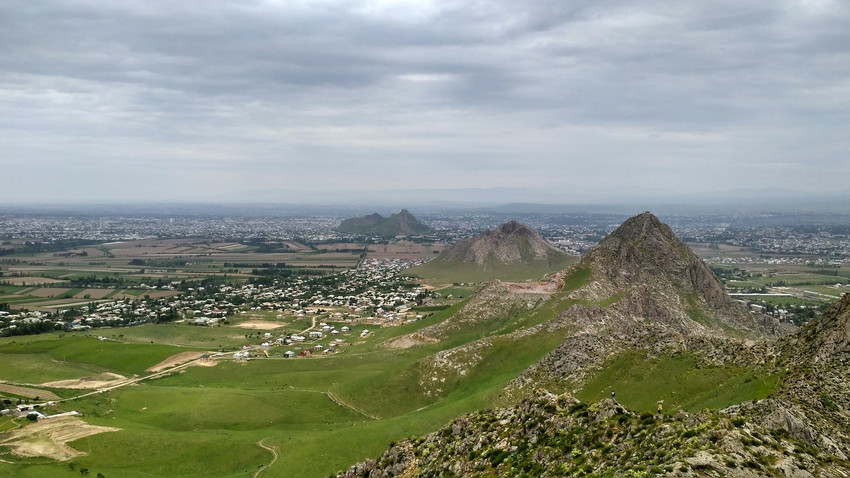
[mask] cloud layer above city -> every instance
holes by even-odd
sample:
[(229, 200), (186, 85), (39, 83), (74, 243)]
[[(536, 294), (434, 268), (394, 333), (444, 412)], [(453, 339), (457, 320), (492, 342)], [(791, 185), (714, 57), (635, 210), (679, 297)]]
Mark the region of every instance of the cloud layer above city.
[(318, 202), (413, 190), (429, 199), (451, 198), (454, 190), (504, 191), (503, 200), (575, 203), (745, 190), (844, 191), (850, 168), (850, 3), (826, 0), (731, 2), (530, 0), (513, 2), (319, 0), (315, 1), (41, 1), (7, 0), (0, 4), (0, 154), (4, 180), (0, 201), (217, 201)]

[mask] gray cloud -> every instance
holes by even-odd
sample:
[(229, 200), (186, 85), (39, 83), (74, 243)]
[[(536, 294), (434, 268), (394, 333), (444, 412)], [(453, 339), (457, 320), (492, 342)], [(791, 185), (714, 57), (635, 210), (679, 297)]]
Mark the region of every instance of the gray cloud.
[(237, 200), (265, 190), (263, 199), (286, 201), (307, 183), (351, 192), (413, 186), (419, 189), (476, 188), (528, 188), (571, 201), (740, 189), (755, 183), (790, 189), (844, 190), (840, 177), (848, 172), (850, 143), (845, 139), (850, 113), (850, 6), (835, 0), (793, 0), (754, 2), (563, 1), (493, 2), (429, 1), (177, 2), (9, 1), (0, 5), (0, 161), (16, 180), (0, 194), (0, 200), (138, 199), (189, 200)]

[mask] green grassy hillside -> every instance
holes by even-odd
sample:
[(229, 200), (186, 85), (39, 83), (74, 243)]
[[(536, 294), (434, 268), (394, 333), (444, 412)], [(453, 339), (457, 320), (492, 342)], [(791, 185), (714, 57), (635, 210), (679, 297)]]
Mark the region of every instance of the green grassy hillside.
[(472, 263), (464, 262), (458, 259), (443, 261), (433, 260), (427, 263), (407, 270), (406, 274), (423, 279), (436, 284), (445, 284), (467, 282), (488, 282), (496, 279), (506, 281), (522, 281), (539, 278), (546, 274), (556, 272), (570, 266), (576, 262), (577, 258), (565, 255), (554, 258), (548, 263), (541, 262), (526, 264), (503, 264), (493, 263), (486, 267)]
[(610, 396), (612, 390), (616, 392), (617, 401), (630, 409), (642, 412), (655, 412), (657, 400), (664, 400), (663, 407), (665, 412), (674, 413), (679, 410), (694, 412), (708, 408), (717, 409), (751, 400), (765, 398), (771, 394), (779, 382), (780, 375), (742, 367), (705, 365), (694, 355), (682, 355), (648, 358), (641, 351), (629, 351), (609, 360), (605, 366), (574, 395), (582, 401), (596, 401)]

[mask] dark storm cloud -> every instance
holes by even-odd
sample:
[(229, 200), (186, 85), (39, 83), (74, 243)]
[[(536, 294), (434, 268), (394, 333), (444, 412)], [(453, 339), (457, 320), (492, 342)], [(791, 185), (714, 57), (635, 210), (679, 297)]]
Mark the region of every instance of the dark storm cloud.
[[(658, 1), (403, 2), (399, 1), (29, 2), (10, 0), (0, 5), (0, 143), (6, 164), (23, 177), (49, 165), (58, 176), (39, 180), (60, 198), (71, 194), (63, 179), (71, 177), (80, 184), (94, 184), (74, 166), (84, 162), (108, 177), (113, 168), (139, 172), (124, 191), (133, 200), (150, 190), (175, 199), (210, 198), (208, 185), (255, 184), (269, 189), (314, 177), (318, 170), (338, 173), (325, 178), (334, 188), (376, 188), (414, 176), (424, 184), (446, 181), (439, 170), (459, 171), (449, 186), (501, 187), (518, 183), (536, 188), (606, 191), (709, 190), (721, 183), (731, 189), (743, 187), (748, 174), (774, 186), (794, 188), (801, 175), (832, 190), (841, 187), (827, 170), (848, 172), (846, 130), (850, 108), (849, 6), (837, 1), (704, 2)], [(33, 188), (23, 183), (10, 197)], [(126, 176), (115, 174), (114, 183), (126, 182)]]

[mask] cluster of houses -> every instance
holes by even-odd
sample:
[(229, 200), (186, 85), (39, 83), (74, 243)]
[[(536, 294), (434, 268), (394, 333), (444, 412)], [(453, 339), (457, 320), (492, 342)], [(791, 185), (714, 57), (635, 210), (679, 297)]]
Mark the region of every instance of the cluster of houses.
[(308, 313), (327, 308), (337, 308), (338, 317), (366, 321), (370, 323), (394, 325), (418, 318), (410, 315), (410, 308), (424, 300), (428, 292), (414, 283), (402, 278), (400, 271), (418, 262), (399, 259), (368, 259), (363, 261), (358, 269), (346, 270), (324, 277), (281, 279), (270, 285), (256, 284), (228, 285), (191, 288), (183, 294), (171, 297), (128, 299), (98, 302), (91, 311), (88, 306), (54, 312), (29, 311), (21, 312), (0, 311), (0, 335), (17, 335), (16, 328), (29, 323), (39, 325), (39, 332), (51, 330), (85, 330), (95, 327), (119, 327), (151, 322), (165, 322), (184, 319), (189, 323), (201, 326), (214, 326), (226, 321), (228, 317), (254, 310), (290, 310), (300, 314)]
[[(305, 335), (294, 333), (283, 337), (273, 338), (270, 332), (264, 333), (262, 341), (259, 346), (248, 344), (242, 345), (242, 350), (234, 353), (233, 358), (239, 360), (248, 360), (258, 355), (254, 352), (258, 349), (266, 352), (269, 348), (279, 346), (295, 346), (299, 352), (288, 350), (283, 354), (286, 358), (311, 356), (316, 353), (329, 354), (334, 354), (340, 346), (347, 342), (342, 338), (335, 338), (326, 344), (315, 343), (307, 344), (307, 340), (315, 342), (331, 336), (350, 333), (352, 328), (344, 325), (338, 329), (332, 325), (323, 322), (319, 324), (320, 330), (311, 330)], [(360, 337), (366, 337), (369, 333), (368, 328), (360, 332)], [(219, 358), (225, 354), (218, 353)]]

